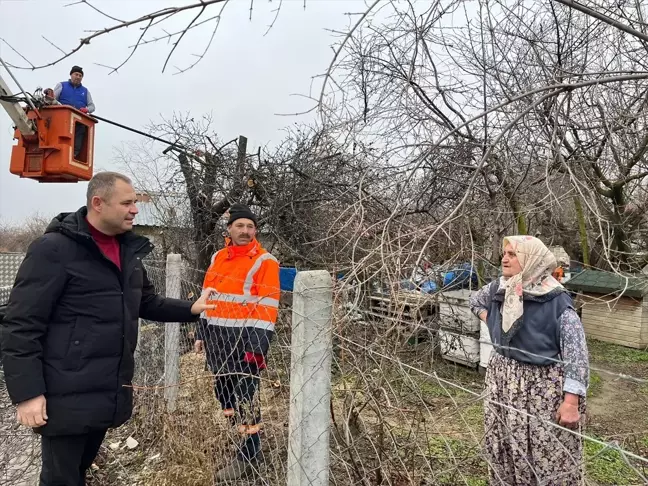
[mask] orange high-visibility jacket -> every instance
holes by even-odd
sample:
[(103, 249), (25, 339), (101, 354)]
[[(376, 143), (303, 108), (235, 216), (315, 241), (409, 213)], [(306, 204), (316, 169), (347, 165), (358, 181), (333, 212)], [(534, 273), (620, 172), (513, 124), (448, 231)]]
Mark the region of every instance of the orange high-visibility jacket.
[(203, 288), (212, 288), (217, 291), (211, 294), (207, 304), (216, 304), (215, 309), (205, 311), (203, 315), (208, 326), (219, 326), (240, 332), (242, 328), (247, 328), (245, 350), (250, 352), (266, 354), (273, 335), (278, 312), (280, 294), (279, 271), (279, 264), (275, 257), (261, 247), (256, 239), (244, 246), (229, 245), (217, 252), (212, 258), (212, 262), (205, 276)]

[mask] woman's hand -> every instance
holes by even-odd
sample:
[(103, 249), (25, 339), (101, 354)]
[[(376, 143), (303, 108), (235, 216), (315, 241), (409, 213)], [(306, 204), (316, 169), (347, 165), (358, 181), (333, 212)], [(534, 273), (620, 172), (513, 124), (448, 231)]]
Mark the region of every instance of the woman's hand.
[(556, 414), (556, 420), (560, 426), (568, 428), (576, 428), (580, 422), (581, 416), (579, 409), (579, 396), (571, 393), (565, 393), (565, 397)]
[(478, 316), (481, 321), (486, 322), (487, 322), (487, 319), (488, 313), (485, 309), (484, 311), (480, 312)]

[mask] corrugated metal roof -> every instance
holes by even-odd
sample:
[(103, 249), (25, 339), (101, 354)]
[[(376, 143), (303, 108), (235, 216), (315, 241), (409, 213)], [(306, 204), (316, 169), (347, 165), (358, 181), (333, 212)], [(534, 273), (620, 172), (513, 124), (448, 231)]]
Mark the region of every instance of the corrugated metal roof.
[(137, 205), (138, 213), (135, 218), (134, 223), (135, 226), (160, 226), (164, 225), (164, 218), (163, 214), (156, 205), (154, 202), (138, 202)]
[(183, 217), (186, 218), (189, 213), (188, 204), (185, 198), (174, 196), (162, 196), (155, 200), (137, 202), (138, 213), (135, 218), (134, 225), (142, 227), (183, 227)]
[(10, 294), (12, 287), (0, 287), (0, 306), (6, 305), (9, 299)]
[(8, 301), (11, 290), (14, 284), (16, 275), (20, 265), (23, 261), (25, 254), (23, 253), (8, 252), (4, 253), (0, 253), (0, 305), (5, 305)]
[(11, 287), (13, 286), (18, 269), (23, 260), (25, 255), (24, 253), (7, 252), (5, 253), (0, 253), (0, 287)]
[(578, 292), (601, 294), (610, 294), (617, 293), (629, 297), (641, 298), (648, 293), (648, 278), (643, 277), (624, 277), (615, 273), (587, 269), (573, 277), (567, 282), (564, 285), (567, 289)]

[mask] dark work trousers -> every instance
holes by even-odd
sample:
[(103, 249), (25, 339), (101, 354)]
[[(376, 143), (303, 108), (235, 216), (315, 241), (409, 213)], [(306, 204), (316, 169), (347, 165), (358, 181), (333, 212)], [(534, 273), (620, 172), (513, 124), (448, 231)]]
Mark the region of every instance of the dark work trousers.
[(42, 437), (41, 447), (42, 453), (42, 467), (39, 486), (85, 486), (85, 472), (93, 463), (106, 434), (106, 430), (98, 430), (81, 435)]
[(259, 433), (258, 429), (261, 423), (261, 417), (258, 397), (254, 398), (259, 386), (258, 370), (249, 370), (255, 376), (244, 376), (238, 375), (216, 376), (215, 381), (215, 394), (222, 407), (224, 413), (232, 426), (237, 428), (243, 438), (238, 451), (238, 457), (242, 460), (250, 460), (256, 458), (261, 449)]
[(75, 125), (74, 146), (74, 158), (77, 160), (81, 152), (82, 147), (87, 134), (87, 127), (82, 124), (77, 122)]

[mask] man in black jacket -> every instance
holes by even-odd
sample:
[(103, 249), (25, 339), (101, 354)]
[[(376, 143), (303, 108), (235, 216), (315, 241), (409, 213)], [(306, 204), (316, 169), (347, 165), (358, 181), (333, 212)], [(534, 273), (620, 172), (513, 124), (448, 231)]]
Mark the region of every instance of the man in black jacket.
[(61, 214), (52, 221), (44, 235), (32, 243), (18, 272), (0, 331), (6, 385), (21, 424), (31, 427), (42, 436), (42, 457), (41, 486), (77, 486), (85, 484), (85, 472), (93, 462), (108, 428), (120, 426), (130, 418), (132, 411), (132, 381), (139, 317), (155, 321), (186, 322), (195, 320), (200, 313), (213, 307), (206, 304), (207, 291), (195, 302), (160, 297), (148, 278), (141, 260), (153, 249), (149, 240), (132, 232), (133, 220), (137, 213), (135, 192), (129, 179), (119, 173), (103, 172), (95, 175), (88, 185), (86, 206), (73, 213)]

